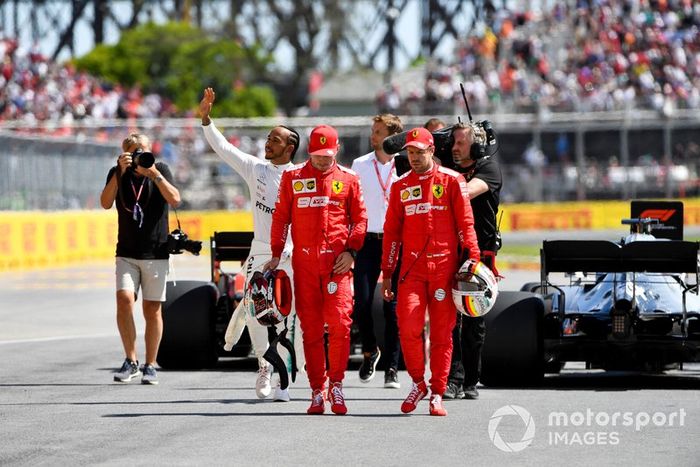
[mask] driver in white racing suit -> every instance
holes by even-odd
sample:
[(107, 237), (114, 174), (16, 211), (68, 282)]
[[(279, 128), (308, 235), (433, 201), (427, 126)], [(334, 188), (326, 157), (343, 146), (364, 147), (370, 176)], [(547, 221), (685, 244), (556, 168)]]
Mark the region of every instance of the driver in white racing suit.
[[(293, 166), (292, 160), (299, 145), (299, 136), (297, 132), (284, 126), (274, 127), (268, 135), (265, 147), (265, 160), (246, 153), (228, 142), (211, 120), (210, 114), (215, 98), (215, 94), (212, 88), (206, 88), (199, 106), (204, 134), (212, 149), (246, 181), (253, 204), (253, 217), (254, 235), (249, 255), (245, 263), (246, 284), (245, 291), (253, 273), (261, 268), (271, 259), (270, 234), (272, 217), (282, 173)], [(230, 350), (240, 338), (243, 328), (247, 325), (255, 354), (258, 359), (259, 367), (256, 383), (256, 395), (263, 400), (272, 393), (271, 380), (272, 366), (262, 357), (268, 347), (268, 328), (259, 324), (245, 298), (239, 304), (232, 316), (226, 332), (224, 349)], [(296, 317), (296, 312), (292, 304), (292, 311), (287, 318), (288, 337), (295, 349), (297, 368), (303, 369), (305, 360), (303, 350), (301, 328)], [(291, 257), (292, 245), (288, 238), (278, 269), (284, 270), (292, 279)], [(288, 389), (281, 389), (278, 377), (274, 397), (275, 401), (290, 401)], [(279, 354), (289, 367), (292, 363), (288, 352), (280, 345)], [(284, 322), (277, 325), (278, 335), (284, 328)]]

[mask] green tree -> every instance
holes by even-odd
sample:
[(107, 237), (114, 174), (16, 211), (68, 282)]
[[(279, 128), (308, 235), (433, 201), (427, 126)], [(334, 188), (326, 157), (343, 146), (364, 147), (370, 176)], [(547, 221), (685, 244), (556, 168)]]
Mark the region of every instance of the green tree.
[(258, 48), (243, 49), (237, 42), (210, 37), (202, 30), (182, 22), (172, 22), (161, 25), (149, 23), (123, 33), (118, 43), (112, 46), (99, 45), (86, 55), (75, 60), (76, 67), (114, 84), (118, 83), (129, 86), (139, 85), (145, 92), (156, 92), (170, 99), (183, 112), (197, 107), (203, 87), (211, 86), (217, 91), (217, 103), (215, 107), (217, 116), (245, 117), (273, 115), (277, 106), (273, 91), (267, 87), (245, 84), (255, 80), (257, 73), (271, 63), (270, 55), (262, 54)]

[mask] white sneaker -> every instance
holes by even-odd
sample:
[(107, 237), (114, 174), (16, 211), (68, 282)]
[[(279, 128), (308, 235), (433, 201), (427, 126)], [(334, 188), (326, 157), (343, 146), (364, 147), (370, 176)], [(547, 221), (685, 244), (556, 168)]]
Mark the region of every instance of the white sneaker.
[(256, 394), (258, 398), (263, 399), (267, 398), (271, 394), (272, 390), (271, 385), (271, 373), (272, 369), (270, 364), (265, 361), (261, 365), (258, 371), (258, 375), (256, 381)]
[(274, 397), (274, 401), (279, 402), (289, 402), (290, 400), (289, 390), (287, 389), (282, 389), (278, 384), (275, 389)]

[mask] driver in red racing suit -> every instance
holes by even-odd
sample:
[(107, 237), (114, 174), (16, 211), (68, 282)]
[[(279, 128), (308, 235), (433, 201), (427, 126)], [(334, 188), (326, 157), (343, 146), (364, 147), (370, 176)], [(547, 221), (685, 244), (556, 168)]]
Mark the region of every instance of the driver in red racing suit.
[[(290, 223), (293, 243), (292, 265), (294, 276), (296, 307), (304, 337), (303, 341), (307, 372), (312, 392), (312, 403), (306, 413), (322, 415), (327, 397), (335, 414), (345, 414), (347, 410), (342, 389), (342, 383), (349, 356), (353, 301), (351, 266), (357, 251), (362, 247), (367, 225), (367, 216), (358, 176), (352, 171), (337, 164), (335, 158), (338, 148), (338, 133), (331, 127), (322, 124), (311, 132), (308, 148), (311, 157), (305, 164), (297, 166), (283, 173), (271, 227), (271, 241), (272, 259), (265, 268), (274, 269), (282, 253)], [(327, 371), (324, 344), (324, 327), (327, 323), (329, 340), (328, 353), (329, 367)], [(327, 396), (324, 391), (327, 376), (330, 382)]]
[[(452, 353), (452, 331), (455, 325), (456, 311), (452, 299), (452, 284), (462, 258), (481, 259), (474, 226), (474, 222), (465, 179), (455, 171), (439, 166), (433, 160), (434, 145), (432, 134), (424, 128), (417, 128), (408, 132), (405, 145), (412, 170), (397, 180), (392, 186), (384, 228), (382, 270), (383, 276), (383, 297), (388, 300), (392, 298), (391, 278), (397, 262), (399, 249), (402, 248), (402, 264), (399, 277), (397, 311), (400, 341), (407, 370), (413, 381), (413, 387), (400, 409), (405, 413), (413, 412), (420, 400), (427, 395), (427, 387), (424, 380), (425, 364), (422, 335), (427, 306), (430, 322), (430, 358), (431, 380), (430, 415), (447, 415), (442, 403), (442, 396), (446, 389)], [(461, 259), (458, 251), (460, 246), (462, 250)]]

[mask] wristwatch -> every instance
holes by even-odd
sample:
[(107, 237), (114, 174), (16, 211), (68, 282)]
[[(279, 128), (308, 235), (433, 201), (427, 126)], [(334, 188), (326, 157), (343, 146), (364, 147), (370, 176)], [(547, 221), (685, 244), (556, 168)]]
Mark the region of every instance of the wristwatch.
[(357, 251), (353, 249), (349, 248), (346, 251), (352, 256), (353, 260), (355, 260), (357, 255)]
[(153, 180), (155, 184), (159, 183), (165, 178), (161, 175), (157, 175)]

